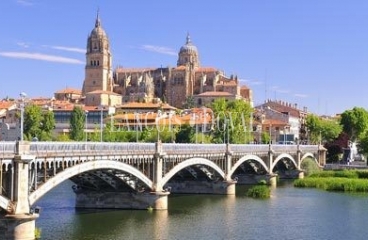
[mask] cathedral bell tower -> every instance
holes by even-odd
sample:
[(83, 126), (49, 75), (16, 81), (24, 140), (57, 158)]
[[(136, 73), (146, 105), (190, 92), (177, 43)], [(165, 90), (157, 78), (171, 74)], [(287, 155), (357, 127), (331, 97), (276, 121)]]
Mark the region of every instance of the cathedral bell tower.
[(98, 12), (95, 23), (95, 26), (88, 37), (87, 44), (85, 74), (85, 79), (83, 84), (82, 95), (91, 92), (98, 90), (105, 91), (112, 91), (112, 60), (109, 43), (109, 40), (104, 30), (101, 26), (101, 23)]

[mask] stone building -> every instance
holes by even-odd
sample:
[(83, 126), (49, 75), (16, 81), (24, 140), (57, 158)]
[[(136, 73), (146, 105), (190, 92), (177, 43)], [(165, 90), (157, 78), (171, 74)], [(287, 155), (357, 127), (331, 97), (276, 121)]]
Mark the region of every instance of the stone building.
[[(189, 34), (187, 35), (185, 44), (180, 48), (176, 67), (141, 68), (129, 68), (117, 67), (113, 72), (109, 40), (107, 35), (103, 29), (98, 14), (97, 16), (95, 26), (87, 40), (87, 44), (85, 76), (82, 93), (86, 105), (95, 104), (113, 105), (119, 102), (123, 103), (130, 102), (156, 102), (160, 100), (178, 108), (182, 108), (189, 96), (195, 98), (195, 106), (201, 106), (208, 103), (208, 94), (203, 94), (210, 91), (212, 96), (217, 96), (221, 97), (225, 95), (230, 99), (243, 99), (252, 103), (252, 94), (250, 89), (245, 86), (241, 87), (237, 78), (233, 76), (228, 77), (219, 69), (212, 67), (201, 67), (198, 49), (192, 42)], [(102, 102), (106, 97), (97, 97), (101, 93), (109, 96), (107, 101)], [(210, 101), (215, 100), (211, 97)]]
[[(265, 120), (264, 126), (267, 128), (268, 123), (271, 127), (276, 129), (281, 137), (275, 140), (279, 141), (283, 140), (284, 136), (290, 137), (286, 140), (293, 140), (293, 141), (297, 139), (303, 142), (307, 139), (306, 124), (306, 120), (308, 113), (307, 107), (303, 107), (303, 109), (298, 108), (297, 104), (292, 104), (284, 101), (278, 100), (272, 100), (268, 99), (262, 104), (255, 107), (257, 113), (259, 113), (258, 118), (263, 115)], [(270, 124), (273, 121), (281, 123), (279, 124), (275, 125)]]
[(112, 106), (117, 104), (121, 104), (121, 95), (112, 92), (113, 88), (113, 82), (112, 59), (109, 40), (107, 35), (101, 25), (101, 23), (98, 13), (95, 22), (95, 26), (88, 37), (87, 42), (86, 56), (85, 77), (82, 90), (82, 94), (85, 99), (84, 103), (87, 105), (105, 105)]

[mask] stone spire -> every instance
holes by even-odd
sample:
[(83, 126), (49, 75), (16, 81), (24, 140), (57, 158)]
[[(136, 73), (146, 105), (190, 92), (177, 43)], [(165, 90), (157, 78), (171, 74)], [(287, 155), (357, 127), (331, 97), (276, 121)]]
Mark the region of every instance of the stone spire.
[(101, 22), (99, 16), (99, 8), (97, 11), (96, 21), (95, 22), (95, 26), (96, 28), (101, 26)]

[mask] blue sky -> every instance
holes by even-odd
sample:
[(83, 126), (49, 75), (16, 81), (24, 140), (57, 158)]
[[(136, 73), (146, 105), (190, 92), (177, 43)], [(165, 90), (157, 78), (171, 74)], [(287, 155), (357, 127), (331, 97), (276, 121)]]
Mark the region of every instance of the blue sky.
[(20, 92), (25, 92), (31, 97), (43, 96), (51, 97), (55, 91), (68, 87), (81, 88), (84, 77), (85, 50), (88, 35), (94, 26), (97, 9), (99, 9), (102, 25), (110, 39), (114, 67), (119, 65), (125, 67), (160, 67), (175, 66), (179, 49), (185, 43), (186, 33), (190, 33), (192, 41), (199, 50), (201, 65), (221, 69), (228, 75), (233, 74), (238, 76), (242, 82), (253, 90), (255, 104), (259, 104), (268, 99), (278, 99), (292, 103), (297, 103), (299, 107), (306, 107), (314, 113), (331, 115), (342, 112), (355, 106), (368, 108), (367, 94), (368, 84), (368, 1), (306, 0), (237, 0), (229, 1), (169, 0), (142, 1), (96, 0), (69, 0), (61, 1), (39, 0), (1, 0), (0, 43), (0, 98), (11, 97), (18, 97)]

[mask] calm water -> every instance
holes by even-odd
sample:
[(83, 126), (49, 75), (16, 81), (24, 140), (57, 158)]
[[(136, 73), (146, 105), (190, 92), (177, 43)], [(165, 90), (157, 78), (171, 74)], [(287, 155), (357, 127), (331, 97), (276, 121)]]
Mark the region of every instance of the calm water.
[(191, 195), (169, 196), (169, 211), (136, 211), (127, 210), (105, 211), (78, 211), (74, 209), (74, 194), (71, 189), (71, 183), (66, 182), (42, 198), (36, 205), (42, 208), (40, 217), (35, 224), (42, 229), (42, 239), (86, 239), (90, 240), (95, 239), (187, 239), (292, 239), (300, 240), (305, 239), (333, 240), (342, 239), (368, 239), (368, 196), (326, 192), (313, 189), (297, 189), (288, 184), (278, 187), (272, 191), (272, 198), (267, 200), (255, 200), (244, 196), (245, 188), (237, 188), (237, 197), (200, 195), (196, 196)]

